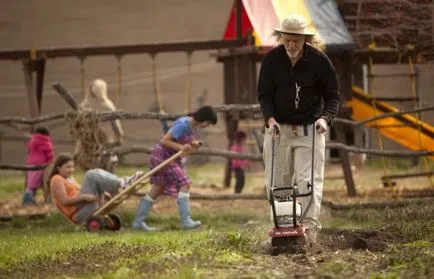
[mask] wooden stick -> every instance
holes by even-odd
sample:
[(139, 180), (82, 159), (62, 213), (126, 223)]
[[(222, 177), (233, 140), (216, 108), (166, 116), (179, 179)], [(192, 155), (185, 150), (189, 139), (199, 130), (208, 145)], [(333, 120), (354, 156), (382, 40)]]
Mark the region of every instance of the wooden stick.
[(78, 104), (75, 100), (60, 83), (56, 81), (56, 82), (53, 83), (52, 86), (64, 99), (71, 107), (72, 109), (77, 110), (79, 109), (79, 105)]
[(39, 123), (46, 122), (54, 120), (63, 119), (64, 117), (64, 113), (57, 113), (59, 114), (54, 114), (37, 117), (28, 119), (29, 118), (19, 117), (6, 117), (0, 118), (0, 124), (7, 123), (18, 123), (30, 125), (34, 125)]

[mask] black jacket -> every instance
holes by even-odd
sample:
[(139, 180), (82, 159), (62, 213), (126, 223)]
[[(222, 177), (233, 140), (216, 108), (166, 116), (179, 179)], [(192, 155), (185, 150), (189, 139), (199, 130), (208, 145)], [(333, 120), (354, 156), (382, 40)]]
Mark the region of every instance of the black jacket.
[[(296, 125), (312, 124), (319, 118), (325, 116), (329, 125), (336, 115), (340, 106), (341, 100), (336, 72), (329, 58), (321, 51), (308, 44), (305, 44), (303, 56), (297, 62), (293, 68), (290, 60), (283, 45), (274, 48), (267, 53), (263, 59), (258, 82), (258, 100), (266, 122), (270, 117), (274, 117), (278, 123)], [(296, 105), (296, 86), (298, 89), (299, 100)]]

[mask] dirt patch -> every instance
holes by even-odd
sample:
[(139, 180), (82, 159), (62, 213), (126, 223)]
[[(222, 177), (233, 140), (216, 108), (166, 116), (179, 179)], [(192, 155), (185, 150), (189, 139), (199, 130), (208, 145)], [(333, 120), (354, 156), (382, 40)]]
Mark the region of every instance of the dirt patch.
[(88, 274), (103, 273), (107, 272), (115, 268), (115, 262), (119, 259), (132, 259), (145, 254), (155, 252), (158, 248), (152, 246), (119, 244), (114, 242), (106, 242), (102, 244), (90, 246), (85, 248), (73, 249), (65, 254), (56, 254), (51, 257), (39, 258), (34, 260), (26, 261), (17, 264), (10, 268), (0, 269), (0, 278), (44, 278), (64, 275), (68, 276)]
[(406, 241), (405, 237), (398, 232), (388, 230), (385, 228), (381, 228), (377, 230), (352, 230), (330, 229), (323, 229), (318, 236), (319, 244), (324, 248), (331, 251), (350, 249), (370, 250), (376, 252), (384, 251), (390, 244), (401, 243), (407, 242)]

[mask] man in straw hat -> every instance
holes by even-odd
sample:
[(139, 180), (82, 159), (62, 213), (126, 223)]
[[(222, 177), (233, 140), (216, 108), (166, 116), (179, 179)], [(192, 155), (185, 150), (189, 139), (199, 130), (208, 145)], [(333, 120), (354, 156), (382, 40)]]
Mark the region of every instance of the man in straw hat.
[[(273, 132), (273, 127), (277, 127), (280, 132), (274, 169), (275, 175), (275, 185), (281, 187), (297, 184), (300, 193), (308, 191), (307, 183), (311, 182), (311, 165), (314, 169), (314, 189), (313, 204), (303, 221), (304, 226), (307, 227), (307, 240), (310, 245), (316, 243), (316, 236), (321, 227), (319, 219), (324, 177), (325, 145), (325, 133), (338, 111), (341, 102), (336, 72), (328, 57), (319, 49), (312, 45), (314, 34), (308, 30), (305, 19), (298, 15), (291, 15), (283, 20), (280, 27), (274, 29), (280, 45), (270, 50), (263, 58), (258, 84), (258, 99), (267, 127), (264, 140), (264, 158), (267, 190), (269, 186), (271, 166), (271, 139)], [(315, 160), (312, 165), (312, 125), (316, 126), (315, 149)], [(303, 210), (307, 208), (309, 197), (300, 199)]]

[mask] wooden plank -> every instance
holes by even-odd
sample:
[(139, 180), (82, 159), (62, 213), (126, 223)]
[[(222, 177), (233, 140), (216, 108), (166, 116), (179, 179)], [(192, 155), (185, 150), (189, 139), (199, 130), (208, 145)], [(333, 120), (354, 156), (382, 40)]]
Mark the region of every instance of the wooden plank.
[[(104, 46), (71, 47), (67, 48), (44, 48), (36, 50), (34, 56), (41, 58), (50, 59), (64, 57), (83, 57), (105, 55), (120, 55), (150, 53), (173, 52), (197, 51), (206, 50), (221, 49), (244, 46), (246, 39), (235, 39), (233, 40), (220, 40), (198, 41), (184, 41), (146, 44), (128, 45)], [(4, 50), (0, 52), (0, 60), (10, 60), (29, 59), (32, 55), (29, 50)]]

